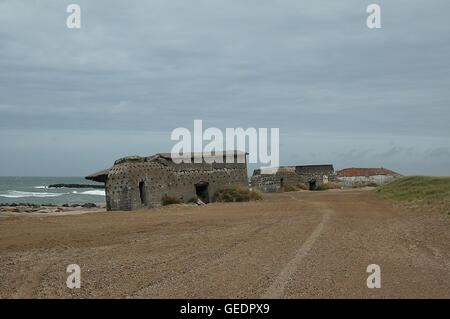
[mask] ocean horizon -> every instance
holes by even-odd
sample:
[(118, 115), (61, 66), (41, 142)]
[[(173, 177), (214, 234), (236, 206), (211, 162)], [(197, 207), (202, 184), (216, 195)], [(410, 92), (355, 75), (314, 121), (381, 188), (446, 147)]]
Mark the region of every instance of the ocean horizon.
[(75, 184), (98, 185), (103, 185), (103, 183), (90, 182), (83, 177), (47, 177), (43, 176), (39, 177), (29, 176), (0, 176), (0, 204), (25, 203), (41, 205), (48, 204), (58, 204), (56, 205), (66, 204), (100, 203), (105, 201), (105, 190), (96, 188), (49, 188), (48, 186), (54, 184)]

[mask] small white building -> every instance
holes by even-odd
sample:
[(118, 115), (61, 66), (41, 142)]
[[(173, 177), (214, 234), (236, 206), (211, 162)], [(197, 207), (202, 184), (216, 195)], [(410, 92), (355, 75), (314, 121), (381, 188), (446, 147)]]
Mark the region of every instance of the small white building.
[(389, 182), (397, 178), (402, 177), (402, 175), (388, 169), (382, 168), (346, 168), (336, 172), (338, 181), (344, 188), (351, 187), (356, 184), (361, 184), (373, 182), (373, 183), (382, 184)]

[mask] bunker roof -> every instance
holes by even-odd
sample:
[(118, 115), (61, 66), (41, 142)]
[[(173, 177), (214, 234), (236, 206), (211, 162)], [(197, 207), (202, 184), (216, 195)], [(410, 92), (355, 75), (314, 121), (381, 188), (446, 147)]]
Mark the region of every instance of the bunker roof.
[(394, 174), (401, 175), (397, 173), (388, 169), (382, 168), (346, 168), (335, 172), (341, 177), (346, 177), (365, 176), (386, 175)]
[[(173, 161), (171, 153), (159, 153), (147, 157), (143, 157), (136, 155), (125, 157), (118, 159), (114, 162), (114, 166), (123, 163), (141, 162), (162, 161)], [(180, 158), (188, 158), (195, 159), (193, 158), (203, 156), (203, 158), (219, 157), (221, 152), (217, 151), (218, 152), (194, 152), (188, 153), (182, 156), (180, 154)], [(84, 177), (89, 180), (100, 182), (106, 182), (110, 169), (106, 169)], [(222, 151), (222, 157), (231, 156), (229, 155), (238, 156), (245, 156), (249, 154), (243, 151), (235, 150), (229, 150), (227, 151)]]
[[(227, 150), (229, 151), (205, 152), (190, 152), (190, 156), (191, 158), (203, 156), (203, 158), (216, 157), (222, 155), (223, 157), (232, 155), (237, 156), (242, 156), (250, 154), (247, 152), (236, 150)], [(168, 159), (172, 159), (172, 154), (170, 153), (159, 153), (155, 154)], [(186, 155), (180, 155), (180, 157), (187, 158), (185, 157), (189, 158), (189, 153), (186, 153)]]
[(297, 172), (302, 173), (306, 173), (310, 170), (324, 169), (325, 170), (334, 172), (334, 169), (332, 164), (319, 164), (317, 165), (288, 166), (272, 167), (263, 169), (263, 170), (259, 169), (255, 169), (253, 173), (253, 175), (257, 175), (261, 174), (270, 175), (270, 174), (274, 175), (280, 173), (295, 173)]
[(85, 178), (89, 180), (100, 182), (106, 182), (107, 177), (110, 169), (107, 169), (100, 171), (96, 173), (86, 176)]

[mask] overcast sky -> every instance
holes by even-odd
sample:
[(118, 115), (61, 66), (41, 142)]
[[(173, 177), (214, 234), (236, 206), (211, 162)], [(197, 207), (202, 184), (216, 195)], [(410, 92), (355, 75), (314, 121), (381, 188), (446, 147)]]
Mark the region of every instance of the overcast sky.
[[(0, 0), (0, 175), (41, 176), (83, 176), (111, 166), (116, 158), (136, 154), (145, 156), (160, 152), (169, 152), (175, 143), (170, 140), (171, 131), (178, 127), (193, 128), (193, 119), (202, 119), (204, 127), (275, 127), (280, 129), (280, 165), (331, 164), (337, 169), (348, 167), (386, 167), (404, 174), (450, 175), (450, 0), (421, 1), (227, 0), (148, 0), (144, 1), (58, 0)], [(82, 29), (68, 29), (66, 8), (71, 2), (81, 5)], [(373, 2), (381, 6), (382, 29), (368, 29), (366, 7)]]

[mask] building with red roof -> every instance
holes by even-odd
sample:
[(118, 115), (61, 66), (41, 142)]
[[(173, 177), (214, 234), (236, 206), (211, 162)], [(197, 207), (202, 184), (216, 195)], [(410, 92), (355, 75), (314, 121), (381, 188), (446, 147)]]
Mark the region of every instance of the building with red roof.
[(339, 182), (345, 187), (350, 187), (356, 184), (372, 183), (381, 184), (389, 182), (393, 180), (402, 176), (401, 174), (385, 168), (347, 168), (340, 170), (336, 171), (337, 177)]

